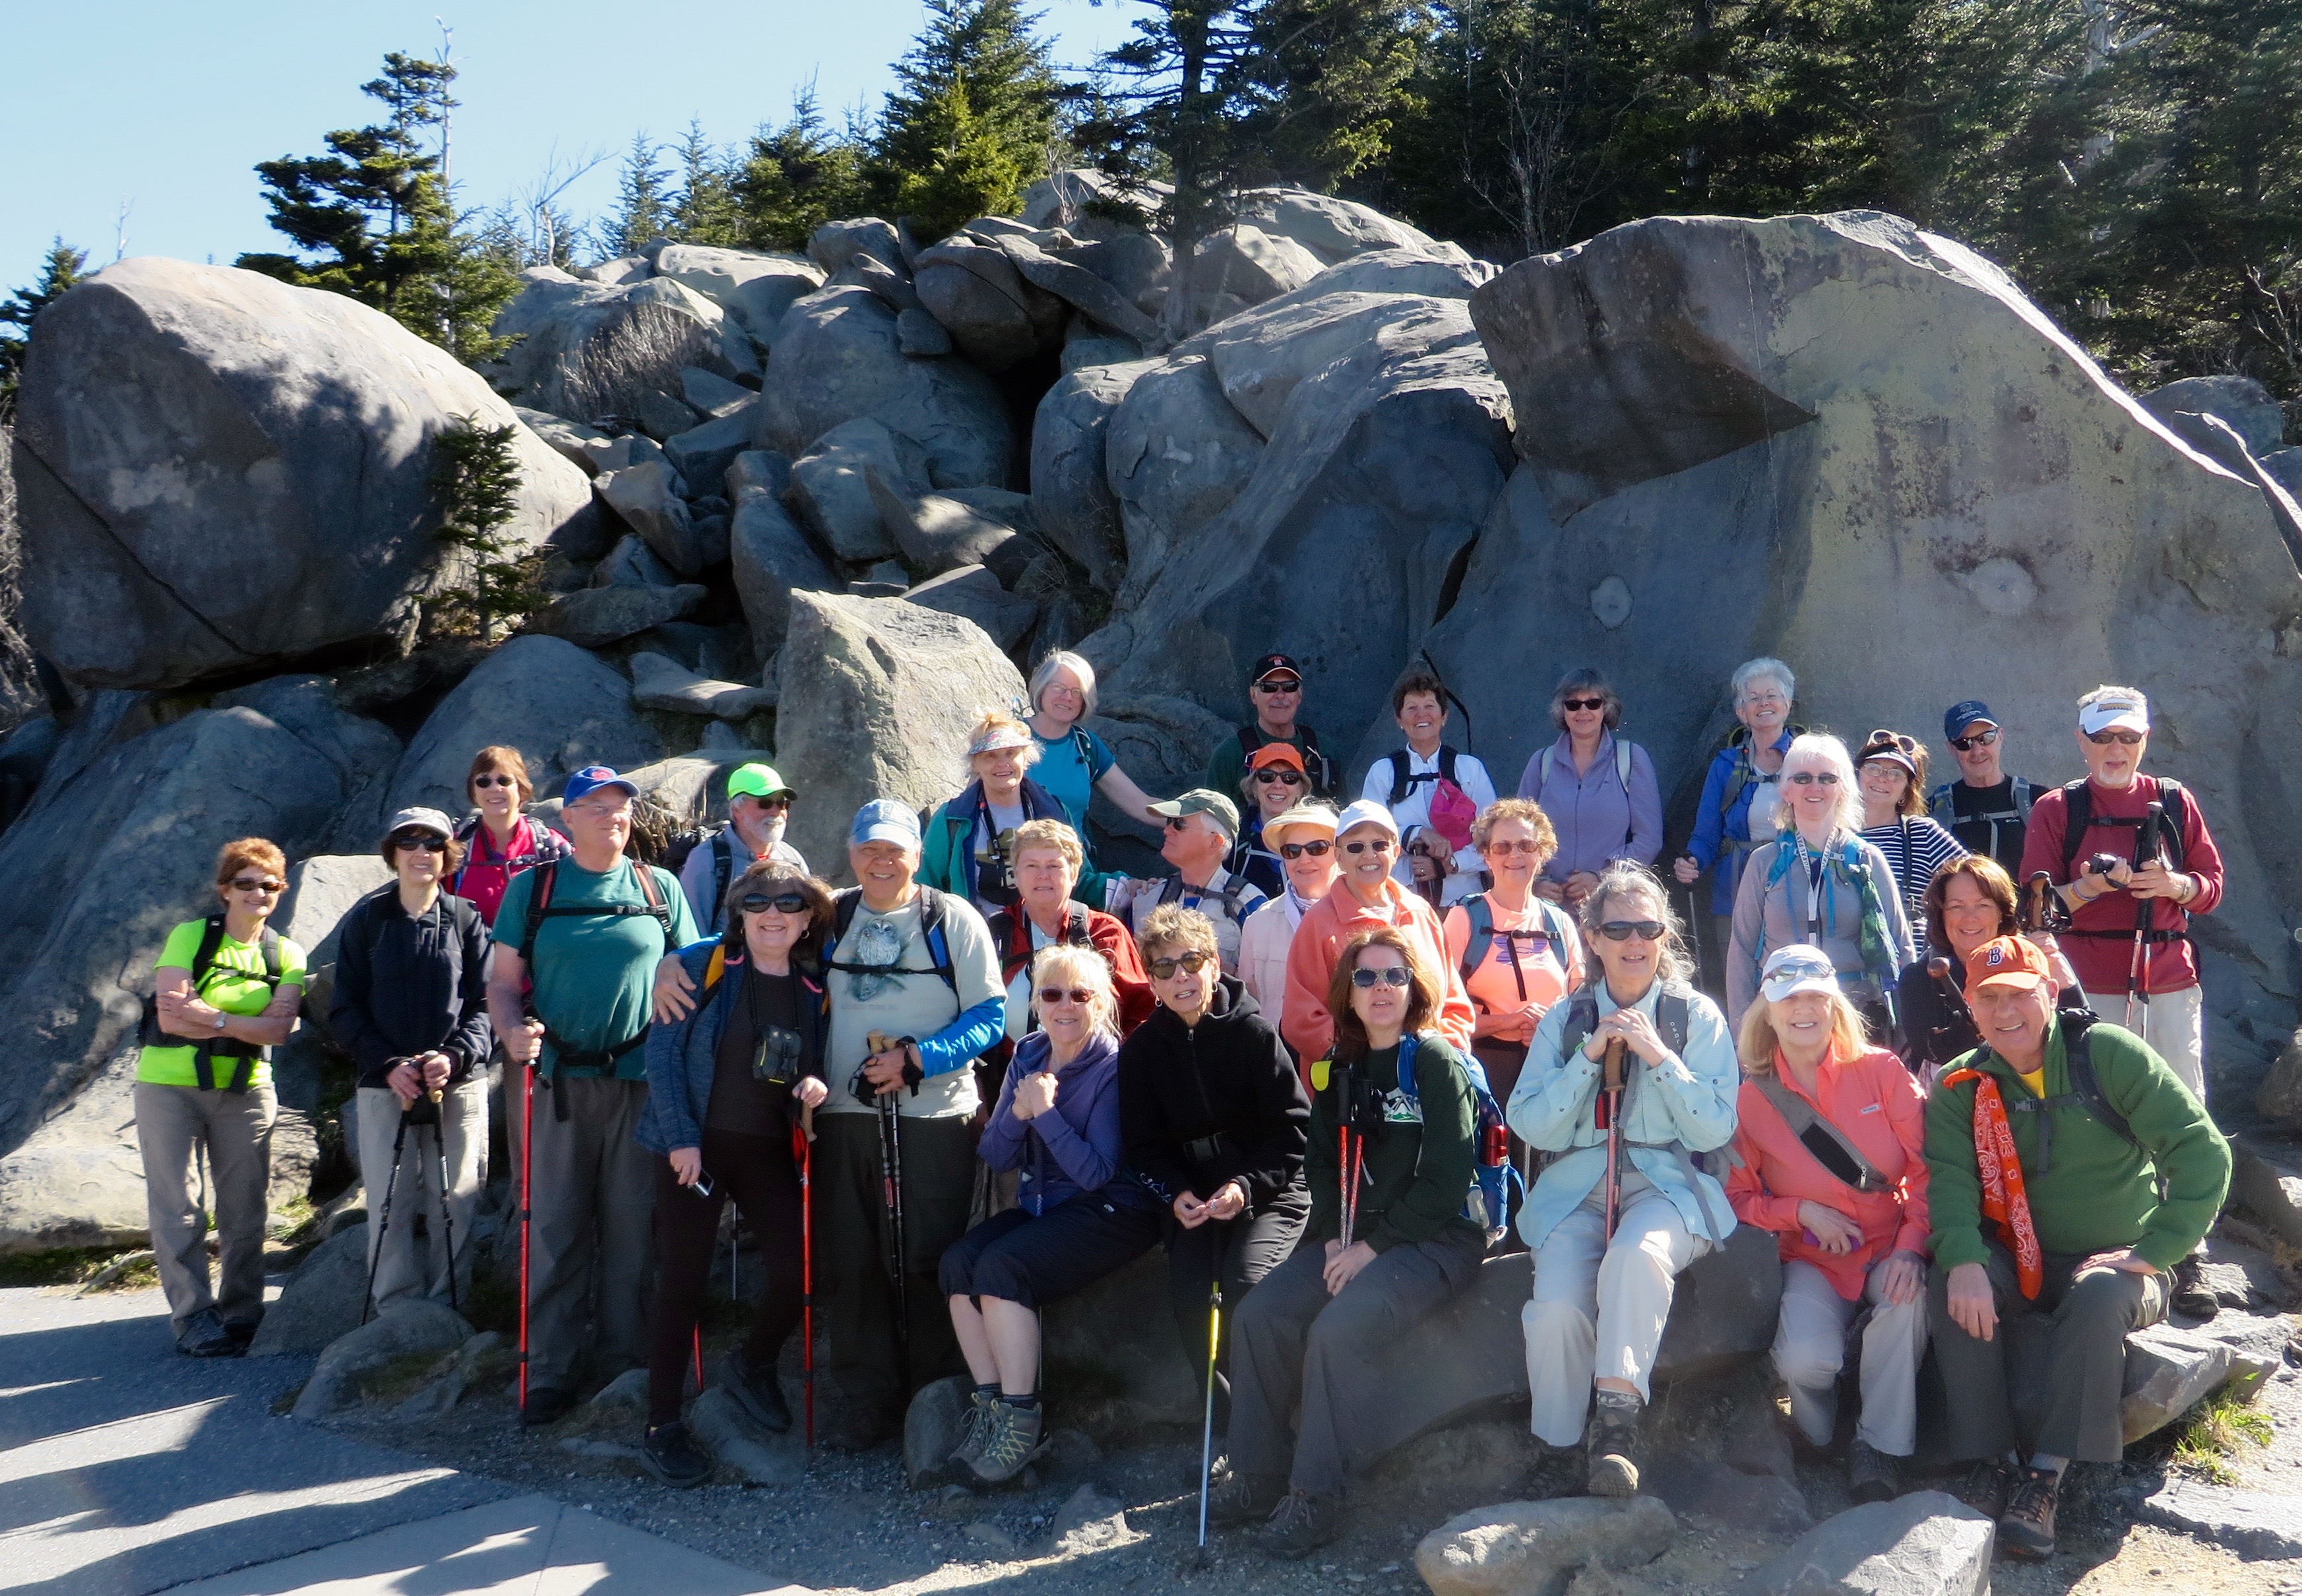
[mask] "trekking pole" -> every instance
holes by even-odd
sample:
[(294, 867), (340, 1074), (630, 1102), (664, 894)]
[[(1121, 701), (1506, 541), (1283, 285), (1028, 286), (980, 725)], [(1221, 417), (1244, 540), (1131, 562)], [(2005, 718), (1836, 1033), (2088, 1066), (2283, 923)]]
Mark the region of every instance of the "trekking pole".
[[(2139, 1037), (2147, 1031), (2150, 995), (2147, 988), (2150, 937), (2155, 909), (2154, 899), (2136, 896), (2136, 921), (2124, 1021), (2127, 1030)], [(2138, 832), (2133, 866), (2138, 870), (2157, 859), (2160, 832), (2164, 818), (2164, 805), (2155, 802), (2148, 805)]]
[(1211, 1282), (1210, 1303), (1210, 1322), (1203, 1432), (1201, 1482), (1197, 1545), (1203, 1550), (1207, 1542), (1208, 1507), (1212, 1476), (1212, 1430), (1222, 1300), (1220, 1275)]
[(1626, 1043), (1618, 1036), (1607, 1043), (1602, 1060), (1602, 1100), (1604, 1110), (1604, 1129), (1607, 1132), (1605, 1183), (1603, 1206), (1605, 1238), (1610, 1242), (1617, 1228), (1619, 1201), (1618, 1164), (1621, 1138), (1619, 1111), (1624, 1085)]
[(393, 1145), (391, 1167), (370, 1249), (370, 1260), (360, 1323), (365, 1326), (372, 1315), (374, 1287), (388, 1229), (394, 1194), (407, 1130), (406, 1115), (404, 1110)]
[[(877, 1092), (867, 1079), (859, 1076), (859, 1082), (872, 1094), (878, 1114), (883, 1182), (883, 1198), (890, 1221), (890, 1264), (896, 1298), (899, 1373), (907, 1397), (911, 1390), (911, 1329), (908, 1308), (907, 1236), (903, 1201), (900, 1118), (895, 1092)], [(887, 1050), (888, 1043), (883, 1033), (873, 1031), (867, 1034), (867, 1046), (875, 1056)]]
[[(457, 1276), (457, 1257), (454, 1242), (449, 1163), (444, 1152), (444, 1116), (434, 1122), (435, 1148), (438, 1154), (439, 1180), (442, 1208), (441, 1219), (447, 1261), (448, 1280), (451, 1308), (460, 1314), (459, 1288)], [(435, 1105), (441, 1100), (441, 1094), (436, 1091), (432, 1095)]]
[(813, 1108), (803, 1107), (794, 1136), (797, 1145), (802, 1231), (802, 1288), (803, 1386), (805, 1414), (805, 1443), (811, 1452), (815, 1432), (815, 1351), (812, 1314), (811, 1146)]
[(533, 1060), (525, 1066), (525, 1076), (519, 1204), (520, 1235), (518, 1353), (518, 1406), (524, 1415), (528, 1394), (530, 1319), (530, 1247), (532, 1222), (532, 1155), (535, 1071)]

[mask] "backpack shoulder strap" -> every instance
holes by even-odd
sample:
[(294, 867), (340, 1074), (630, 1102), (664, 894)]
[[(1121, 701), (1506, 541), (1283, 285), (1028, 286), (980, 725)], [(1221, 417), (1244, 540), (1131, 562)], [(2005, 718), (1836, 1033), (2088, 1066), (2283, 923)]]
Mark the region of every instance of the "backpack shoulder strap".
[(2161, 836), (2168, 839), (2173, 867), (2178, 872), (2187, 868), (2186, 837), (2189, 799), (2183, 785), (2172, 777), (2158, 777), (2159, 800), (2166, 811)]
[(282, 969), (279, 934), (267, 925), (260, 933), (258, 945), (265, 967), (267, 981), (276, 987), (281, 978)]
[(1459, 756), (1458, 751), (1443, 743), (1440, 751), (1439, 766), (1440, 778), (1459, 788), (1460, 784), (1457, 777), (1457, 766)]
[[(2027, 825), (2038, 791), (2037, 785), (2017, 777), (2012, 782), (2012, 795), (2021, 819)], [(1949, 800), (1950, 785), (1946, 784), (1941, 790), (1945, 801)]]
[(1752, 1086), (1779, 1113), (1794, 1134), (1829, 1174), (1858, 1190), (1885, 1189), (1892, 1184), (1843, 1131), (1769, 1072), (1765, 1075), (1750, 1078)]
[(957, 993), (956, 970), (950, 956), (945, 924), (948, 908), (947, 895), (935, 888), (920, 886), (922, 935), (936, 972)]
[(556, 879), (556, 861), (550, 861), (537, 866), (532, 873), (533, 878), (527, 906), (519, 953), (523, 962), (532, 966), (533, 950), (550, 903)]
[(1657, 1000), (1657, 1029), (1666, 1046), (1683, 1057), (1689, 1036), (1690, 1002), (1686, 988), (1668, 984)]
[(1545, 746), (1538, 755), (1538, 796), (1550, 781), (1554, 764), (1555, 746)]
[(1561, 1034), (1561, 1059), (1566, 1059), (1585, 1044), (1595, 1030), (1598, 1021), (1595, 990), (1589, 985), (1576, 990), (1568, 999), (1568, 1014)]
[(1075, 902), (1066, 904), (1063, 940), (1072, 945), (1092, 946), (1092, 941), (1089, 930), (1088, 912), (1085, 905)]
[(2084, 836), (2091, 823), (2091, 802), (2088, 778), (2079, 778), (2059, 788), (2065, 800), (2066, 812), (2062, 844), (2063, 874), (2067, 877), (2083, 843)]
[(1259, 745), (1258, 734), (1254, 727), (1242, 725), (1236, 727), (1236, 735), (1243, 758), (1250, 758)]
[(673, 922), (664, 895), (656, 878), (655, 867), (634, 860), (632, 865), (651, 914), (660, 925), (667, 952), (675, 945), (676, 938)]
[[(1931, 789), (1926, 796), (1928, 816), (1947, 826), (1955, 819), (1953, 802), (1953, 783), (1943, 783)], [(2020, 789), (2022, 784), (2017, 782), (2017, 802), (2021, 805)]]
[(1627, 795), (1629, 788), (1635, 745), (1617, 735), (1615, 741), (1616, 766), (1618, 781)]
[(852, 927), (861, 898), (861, 887), (850, 887), (833, 894), (834, 913), (834, 925), (829, 945), (825, 951), (827, 960), (836, 952)]
[(1411, 760), (1408, 751), (1401, 749), (1386, 756), (1390, 763), (1391, 773), (1389, 803), (1394, 807), (1403, 802), (1410, 787), (1408, 773)]
[(1466, 913), (1469, 934), (1459, 968), (1459, 976), (1466, 983), (1485, 960), (1495, 934), (1491, 905), (1483, 893), (1467, 895), (1458, 904)]
[(2134, 1133), (2128, 1119), (2111, 1105), (2103, 1091), (2092, 1062), (2089, 1035), (2093, 1022), (2091, 1019), (2082, 1022), (2067, 1014), (2061, 1016), (2064, 1030), (2066, 1060), (2071, 1088), (2091, 1114), (2138, 1151), (2149, 1155)]
[(720, 917), (733, 874), (734, 853), (731, 838), (734, 829), (732, 821), (713, 836), (709, 845), (713, 849), (715, 890), (710, 903), (710, 911), (715, 922)]

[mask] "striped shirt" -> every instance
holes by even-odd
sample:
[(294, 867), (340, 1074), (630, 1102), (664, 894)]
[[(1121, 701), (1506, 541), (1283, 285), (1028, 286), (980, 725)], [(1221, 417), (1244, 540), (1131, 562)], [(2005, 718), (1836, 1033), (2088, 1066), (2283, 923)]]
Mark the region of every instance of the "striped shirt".
[(1923, 897), (1935, 872), (1945, 862), (1968, 856), (1970, 851), (1936, 820), (1921, 816), (1903, 819), (1896, 823), (1863, 829), (1861, 837), (1877, 846), (1886, 861), (1900, 888), (1915, 941), (1925, 942)]

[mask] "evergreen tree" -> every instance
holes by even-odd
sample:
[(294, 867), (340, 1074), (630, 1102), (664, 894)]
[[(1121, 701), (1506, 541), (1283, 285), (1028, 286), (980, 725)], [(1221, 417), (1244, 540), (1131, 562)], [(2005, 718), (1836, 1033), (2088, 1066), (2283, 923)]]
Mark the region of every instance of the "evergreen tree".
[(433, 536), (449, 550), (431, 620), (471, 627), (483, 643), (493, 642), (496, 622), (526, 615), (545, 601), (537, 580), (538, 557), (520, 549), (504, 530), (517, 514), (521, 477), (515, 453), (516, 426), (489, 428), (465, 416), (433, 438), (434, 464), (431, 480), (441, 521)]
[(677, 148), (681, 187), (671, 206), (670, 235), (676, 241), (724, 247), (738, 246), (742, 234), (742, 219), (735, 199), (735, 165), (704, 137), (700, 121), (692, 121)]
[(643, 130), (634, 135), (618, 178), (618, 211), (605, 225), (605, 241), (616, 256), (637, 255), (654, 238), (670, 236), (671, 208), (668, 197), (668, 178), (660, 163), (661, 150)]
[(1020, 206), (1022, 190), (1048, 171), (1050, 149), (1057, 143), (1057, 85), (1047, 46), (1030, 31), (1038, 18), (1024, 14), (1019, 0), (929, 0), (928, 22), (895, 70), (900, 86), (888, 96), (869, 164), (869, 179), (878, 202), (891, 214), (910, 215), (922, 241), (939, 238), (976, 216), (1010, 214)]
[(39, 279), (32, 288), (17, 290), (0, 305), (0, 323), (20, 331), (0, 333), (0, 425), (13, 417), (31, 324), (39, 312), (81, 280), (88, 260), (87, 251), (70, 247), (57, 235), (43, 260)]
[(828, 220), (863, 214), (871, 202), (864, 169), (868, 144), (857, 128), (835, 132), (820, 116), (811, 84), (795, 95), (792, 115), (780, 130), (753, 134), (750, 153), (731, 183), (742, 248), (775, 250), (802, 250), (814, 231)]

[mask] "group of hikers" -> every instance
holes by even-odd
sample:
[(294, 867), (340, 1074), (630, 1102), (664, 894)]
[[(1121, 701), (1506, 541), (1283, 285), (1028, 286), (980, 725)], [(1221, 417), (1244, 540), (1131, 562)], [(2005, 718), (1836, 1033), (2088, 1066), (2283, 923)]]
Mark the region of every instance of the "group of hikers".
[[(1445, 685), (1412, 669), (1391, 694), (1403, 742), (1348, 795), (1301, 712), (1304, 672), (1282, 654), (1255, 662), (1249, 720), (1211, 751), (1203, 786), (1154, 801), (1093, 733), (1094, 669), (1059, 651), (1031, 675), (1028, 701), (974, 726), (962, 791), (929, 814), (876, 798), (848, 826), (849, 889), (833, 891), (784, 838), (795, 792), (765, 764), (728, 775), (729, 823), (669, 869), (633, 856), (637, 784), (601, 765), (567, 777), (554, 828), (525, 812), (535, 796), (517, 749), (482, 748), (467, 777), (468, 817), (404, 809), (378, 843), (393, 876), (341, 920), (327, 1032), (354, 1063), (373, 1304), (453, 1292), (485, 1174), (491, 1074), (499, 1079), (522, 1239), (520, 1410), (529, 1426), (560, 1418), (589, 1380), (650, 1370), (642, 1464), (667, 1484), (700, 1483), (712, 1466), (681, 1418), (724, 1206), (732, 1197), (765, 1266), (747, 1334), (710, 1375), (760, 1427), (792, 1427), (777, 1364), (801, 1331), (811, 1440), (817, 1357), (837, 1395), (826, 1439), (860, 1449), (894, 1433), (922, 1384), (963, 1373), (972, 1391), (953, 1469), (987, 1483), (1014, 1478), (1043, 1447), (1040, 1311), (1164, 1244), (1172, 1313), (1225, 1445), (1206, 1510), (1298, 1557), (1340, 1533), (1346, 1485), (1378, 1449), (1386, 1359), (1500, 1249), (1533, 1254), (1523, 1323), (1533, 1430), (1545, 1460), (1604, 1497), (1641, 1489), (1641, 1419), (1679, 1274), (1745, 1223), (1775, 1236), (1784, 1282), (1773, 1355), (1799, 1448), (1842, 1459), (1858, 1500), (1899, 1493), (1930, 1366), (1947, 1392), (1945, 1443), (2012, 1555), (2049, 1554), (2063, 1469), (2119, 1457), (2123, 1336), (2172, 1312), (2212, 1315), (2195, 1256), (2226, 1192), (2231, 1154), (2205, 1110), (2197, 974), (2186, 926), (2220, 899), (2222, 867), (2195, 795), (2140, 769), (2151, 727), (2143, 693), (2105, 685), (2076, 704), (2083, 779), (2041, 786), (2004, 771), (2004, 727), (1974, 700), (1944, 717), (1960, 778), (1929, 789), (1925, 743), (1883, 729), (1855, 748), (1798, 727), (1790, 668), (1761, 658), (1733, 674), (1736, 734), (1710, 763), (1686, 847), (1665, 869), (1658, 776), (1600, 672), (1570, 672), (1551, 698), (1556, 734), (1503, 797), (1477, 760), (1448, 745)], [(161, 953), (135, 1090), (155, 1254), (181, 1352), (241, 1352), (261, 1317), (269, 1064), (300, 1009), (306, 953), (266, 926), (288, 877), (278, 848), (246, 838), (218, 859), (220, 911), (176, 927)], [(1096, 868), (1086, 817), (1096, 793), (1160, 829), (1171, 874), (1150, 880)], [(191, 1169), (205, 1147), (222, 1263), (212, 1289)], [(1839, 1386), (1853, 1338), (1860, 1408), (1841, 1452)], [(1709, 871), (1711, 912), (1680, 919), (1670, 895)], [(2028, 1319), (2038, 1362), (2009, 1362), (2010, 1323)]]

